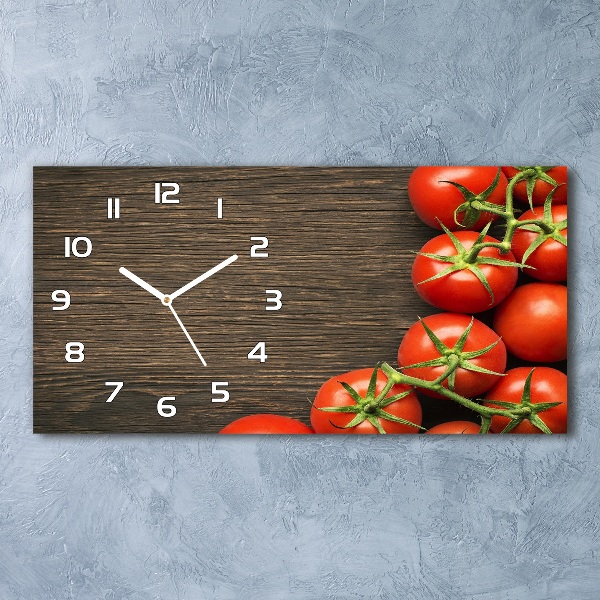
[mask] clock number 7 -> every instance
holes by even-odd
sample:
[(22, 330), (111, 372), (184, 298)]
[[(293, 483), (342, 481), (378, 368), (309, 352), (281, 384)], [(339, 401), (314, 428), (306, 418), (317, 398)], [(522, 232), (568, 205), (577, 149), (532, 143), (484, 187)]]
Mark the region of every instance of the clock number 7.
[(115, 386), (115, 388), (109, 397), (106, 401), (107, 402), (112, 402), (114, 398), (115, 398), (122, 388), (124, 384), (124, 382), (120, 382), (114, 381), (112, 382), (107, 382), (106, 381), (105, 386)]

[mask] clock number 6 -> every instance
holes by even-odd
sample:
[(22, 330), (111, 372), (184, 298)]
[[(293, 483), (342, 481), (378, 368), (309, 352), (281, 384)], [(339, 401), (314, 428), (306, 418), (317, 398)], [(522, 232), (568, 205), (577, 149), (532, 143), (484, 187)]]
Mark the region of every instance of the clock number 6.
[(163, 417), (173, 417), (176, 413), (176, 407), (171, 404), (165, 404), (165, 400), (171, 402), (175, 401), (174, 395), (169, 397), (163, 397), (158, 400), (157, 407), (158, 414)]
[(268, 257), (269, 253), (263, 250), (268, 247), (269, 241), (267, 237), (250, 237), (251, 241), (259, 241), (259, 244), (252, 245), (250, 253), (250, 257)]

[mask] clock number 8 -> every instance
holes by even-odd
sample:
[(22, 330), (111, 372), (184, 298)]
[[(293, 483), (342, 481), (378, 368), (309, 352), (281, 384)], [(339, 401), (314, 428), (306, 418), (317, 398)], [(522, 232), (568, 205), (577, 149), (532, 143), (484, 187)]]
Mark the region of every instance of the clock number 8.
[(70, 363), (79, 363), (84, 361), (84, 344), (79, 342), (71, 342), (66, 344), (65, 349), (66, 351), (65, 356), (65, 360)]

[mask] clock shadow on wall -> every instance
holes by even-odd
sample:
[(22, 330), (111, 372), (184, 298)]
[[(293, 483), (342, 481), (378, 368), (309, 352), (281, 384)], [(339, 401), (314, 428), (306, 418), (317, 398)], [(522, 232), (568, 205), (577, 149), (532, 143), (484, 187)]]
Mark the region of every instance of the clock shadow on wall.
[(34, 432), (183, 432), (214, 433), (238, 417), (259, 412), (278, 413), (308, 422), (309, 403), (322, 383), (336, 374), (386, 361), (395, 364), (398, 345), (406, 329), (420, 317), (436, 311), (416, 297), (409, 277), (415, 251), (432, 235), (412, 212), (406, 190), (411, 168), (86, 168), (40, 167), (34, 169)]

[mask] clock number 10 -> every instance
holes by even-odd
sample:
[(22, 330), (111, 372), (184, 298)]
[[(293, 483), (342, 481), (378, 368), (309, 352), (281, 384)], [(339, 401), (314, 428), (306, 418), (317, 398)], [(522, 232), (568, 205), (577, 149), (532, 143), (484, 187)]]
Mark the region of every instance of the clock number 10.
[(69, 257), (73, 256), (79, 258), (84, 258), (89, 256), (92, 252), (92, 241), (87, 237), (76, 237), (72, 239), (69, 235), (64, 238), (64, 243), (65, 257)]

